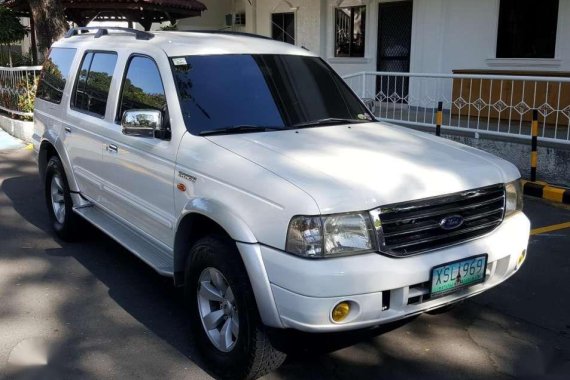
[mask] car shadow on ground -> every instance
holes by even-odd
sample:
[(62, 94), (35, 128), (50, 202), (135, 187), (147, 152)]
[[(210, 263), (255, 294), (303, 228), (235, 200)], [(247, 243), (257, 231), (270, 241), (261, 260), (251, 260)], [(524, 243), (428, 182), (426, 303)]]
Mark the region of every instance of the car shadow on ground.
[[(4, 180), (1, 189), (11, 201), (15, 211), (29, 223), (55, 239), (60, 247), (44, 250), (50, 262), (57, 262), (61, 258), (73, 258), (108, 289), (108, 295), (126, 312), (152, 332), (203, 369), (207, 370), (199, 356), (189, 327), (183, 292), (173, 286), (171, 279), (161, 276), (117, 243), (93, 226), (85, 222), (81, 234), (74, 243), (57, 240), (50, 227), (43, 195), (38, 175), (25, 175)], [(355, 344), (359, 342), (395, 329), (404, 324), (400, 322), (381, 327), (349, 333), (311, 335), (298, 333), (292, 331), (278, 332), (272, 331), (271, 336), (277, 346), (291, 355), (289, 361), (298, 360), (302, 357), (323, 355)], [(78, 315), (92, 315), (88, 308), (96, 308), (98, 303), (103, 301), (87, 297), (78, 297), (67, 301), (58, 311), (58, 316), (64, 324), (76, 324)], [(62, 358), (69, 362), (69, 352), (62, 353)], [(67, 342), (60, 345), (62, 350), (69, 351)], [(57, 350), (52, 356), (57, 363)], [(76, 354), (77, 360), (82, 350), (78, 350)], [(104, 320), (103, 314), (96, 317)], [(100, 324), (112, 323), (99, 321)], [(89, 291), (87, 285), (84, 290)]]

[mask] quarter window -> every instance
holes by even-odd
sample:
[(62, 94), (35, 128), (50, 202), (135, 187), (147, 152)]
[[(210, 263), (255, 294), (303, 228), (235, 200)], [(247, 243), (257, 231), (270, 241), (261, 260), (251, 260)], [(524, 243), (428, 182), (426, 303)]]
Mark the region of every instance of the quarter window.
[(165, 93), (161, 77), (158, 68), (153, 60), (147, 57), (141, 56), (135, 56), (128, 62), (127, 72), (123, 83), (122, 92), (117, 120), (120, 120), (124, 112), (131, 109), (152, 109), (159, 110), (166, 114), (166, 100)]
[(497, 43), (497, 58), (555, 58), (555, 51), (558, 18), (559, 0), (544, 0), (539, 3), (533, 0), (500, 0), (499, 25)]
[(335, 9), (335, 57), (364, 57), (365, 53), (365, 34), (366, 6), (354, 6), (352, 7), (341, 7)]
[(75, 90), (72, 100), (72, 108), (94, 114), (98, 116), (104, 116), (105, 112), (114, 69), (117, 61), (117, 54), (105, 52), (88, 52), (83, 59), (76, 83)]
[(38, 84), (37, 93), (37, 98), (59, 104), (62, 99), (65, 86), (68, 79), (70, 70), (76, 51), (76, 49), (66, 48), (52, 48), (48, 58), (47, 59), (44, 64), (41, 76)]
[(279, 41), (288, 43), (295, 44), (295, 20), (294, 13), (289, 12), (287, 13), (278, 13), (272, 14), (272, 38)]

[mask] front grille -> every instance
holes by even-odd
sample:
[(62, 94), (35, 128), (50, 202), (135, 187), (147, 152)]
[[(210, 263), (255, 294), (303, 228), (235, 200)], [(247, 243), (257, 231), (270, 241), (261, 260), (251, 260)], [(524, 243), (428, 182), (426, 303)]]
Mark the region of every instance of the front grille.
[[(377, 230), (382, 252), (394, 256), (403, 257), (456, 244), (482, 236), (490, 232), (503, 221), (505, 202), (505, 192), (503, 184), (487, 187), (434, 198), (401, 203), (382, 207), (377, 210), (381, 225)], [(460, 216), (464, 222), (456, 228), (446, 229), (442, 228), (442, 220), (454, 216)]]

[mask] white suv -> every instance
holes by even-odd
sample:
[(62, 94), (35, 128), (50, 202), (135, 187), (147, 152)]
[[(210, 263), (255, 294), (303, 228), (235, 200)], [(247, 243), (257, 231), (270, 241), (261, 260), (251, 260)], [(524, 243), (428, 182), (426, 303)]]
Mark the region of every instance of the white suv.
[(255, 36), (208, 32), (145, 32), (116, 28), (75, 28), (52, 47), (39, 84), (36, 103), (34, 143), (53, 228), (62, 239), (75, 237), (78, 216), (89, 221), (186, 291), (193, 329), (207, 363), (222, 377), (255, 378), (282, 364), (285, 356), (267, 339), (270, 329), (292, 329), (316, 333), (359, 329), (401, 319), (446, 306), (489, 289), (513, 275), (525, 259), (530, 223), (523, 213), (519, 171), (511, 164), (484, 152), (430, 135), (379, 122), (331, 68), (321, 58), (301, 48)]

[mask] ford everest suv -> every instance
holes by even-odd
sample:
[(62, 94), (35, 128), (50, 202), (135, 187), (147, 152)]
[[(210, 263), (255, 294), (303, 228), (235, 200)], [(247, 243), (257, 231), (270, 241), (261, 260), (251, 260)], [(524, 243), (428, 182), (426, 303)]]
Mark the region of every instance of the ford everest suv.
[(268, 339), (269, 329), (291, 329), (314, 333), (354, 330), (398, 320), (449, 305), (487, 290), (513, 276), (525, 259), (530, 224), (523, 212), (519, 171), (511, 164), (489, 154), (432, 135), (378, 122), (363, 103), (322, 59), (307, 50), (260, 37), (211, 32), (146, 32), (112, 28), (74, 28), (51, 48), (37, 91), (34, 140), (50, 218), (56, 233), (65, 240), (77, 235), (78, 217), (91, 222), (161, 274), (173, 278), (174, 285), (183, 287), (190, 307), (190, 323), (206, 362), (222, 377), (256, 378), (281, 365), (285, 356)]

